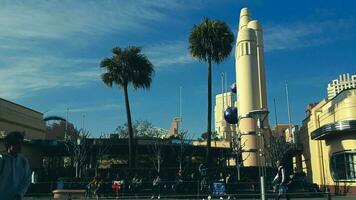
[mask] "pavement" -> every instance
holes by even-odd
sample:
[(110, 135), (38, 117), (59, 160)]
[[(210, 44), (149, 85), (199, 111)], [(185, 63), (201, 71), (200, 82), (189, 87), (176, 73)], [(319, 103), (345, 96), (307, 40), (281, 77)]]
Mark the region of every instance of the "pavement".
[[(331, 200), (356, 200), (356, 196), (331, 196)], [(25, 197), (24, 200), (56, 200), (51, 197)], [(295, 199), (298, 200), (328, 200), (328, 198), (326, 197), (309, 198), (305, 198), (301, 197), (302, 198), (291, 198), (291, 200)], [(240, 200), (260, 200), (260, 198), (250, 198), (246, 199), (242, 198), (237, 199)], [(98, 198), (101, 200), (113, 200), (116, 198)], [(163, 197), (159, 199), (161, 200), (165, 200), (163, 199), (172, 200), (177, 198), (163, 198)], [(181, 199), (188, 200), (192, 200), (195, 198), (179, 198)], [(145, 200), (152, 199), (150, 198), (139, 198), (137, 199)], [(219, 198), (213, 198), (210, 200), (219, 200)], [(121, 199), (134, 199), (132, 198), (118, 198)], [(275, 200), (272, 198), (267, 198), (270, 200)], [(91, 198), (91, 200), (95, 200), (95, 198)], [(204, 200), (201, 197), (200, 200)], [(224, 200), (227, 200), (227, 198), (224, 198)], [(208, 199), (206, 198), (204, 198), (206, 200)], [(81, 199), (84, 200), (84, 198)], [(78, 200), (80, 199), (75, 199)], [(157, 199), (156, 197), (155, 199)], [(72, 200), (74, 200), (73, 198)]]

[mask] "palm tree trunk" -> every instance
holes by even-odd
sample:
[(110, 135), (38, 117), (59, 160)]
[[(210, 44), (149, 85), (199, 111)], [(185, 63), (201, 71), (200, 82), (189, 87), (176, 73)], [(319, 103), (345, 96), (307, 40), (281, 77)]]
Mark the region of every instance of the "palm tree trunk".
[(132, 170), (135, 165), (135, 154), (134, 156), (135, 151), (133, 139), (133, 133), (131, 117), (130, 107), (128, 93), (127, 85), (125, 85), (124, 88), (125, 104), (126, 108), (127, 120), (129, 136), (129, 145), (128, 143), (129, 149), (129, 169)]
[(211, 58), (208, 58), (208, 113), (207, 132), (207, 136), (208, 136), (207, 140), (206, 159), (207, 166), (209, 167), (210, 165), (211, 158), (210, 158), (211, 140), (211, 120), (212, 116), (211, 112), (212, 106), (212, 69)]

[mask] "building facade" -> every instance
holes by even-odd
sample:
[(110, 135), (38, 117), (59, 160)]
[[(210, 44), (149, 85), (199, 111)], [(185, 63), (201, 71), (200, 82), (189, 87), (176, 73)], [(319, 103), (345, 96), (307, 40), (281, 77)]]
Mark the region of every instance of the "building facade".
[(332, 82), (328, 84), (327, 91), (328, 95), (328, 99), (330, 99), (334, 97), (339, 93), (345, 89), (354, 88), (356, 88), (356, 74), (350, 76), (350, 75), (348, 72), (347, 74), (343, 74), (339, 76), (339, 79), (336, 79), (332, 81)]
[(16, 131), (25, 132), (25, 139), (45, 139), (45, 131), (46, 133), (45, 123), (43, 120), (43, 114), (39, 112), (23, 106), (0, 98), (0, 134), (3, 138), (7, 132)]
[(235, 106), (234, 95), (232, 92), (227, 92), (220, 94), (216, 95), (214, 111), (215, 126), (215, 130), (219, 138), (224, 140), (231, 141), (231, 138), (236, 132), (237, 125), (230, 124), (225, 121), (224, 117), (224, 113), (227, 108)]
[(303, 150), (301, 162), (298, 166), (303, 167), (297, 171), (302, 171), (306, 173), (307, 177), (310, 181), (319, 185), (322, 189), (330, 191), (337, 194), (356, 194), (356, 89), (348, 89), (342, 91), (332, 98), (323, 100), (314, 106), (309, 108), (307, 117), (303, 121), (300, 133), (300, 140), (303, 144)]

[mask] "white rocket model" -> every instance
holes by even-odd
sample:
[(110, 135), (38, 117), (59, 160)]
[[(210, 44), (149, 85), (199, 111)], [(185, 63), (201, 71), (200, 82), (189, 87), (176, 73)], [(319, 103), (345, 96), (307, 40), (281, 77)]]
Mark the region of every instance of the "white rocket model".
[[(248, 115), (250, 111), (263, 108), (267, 109), (266, 85), (264, 63), (264, 58), (263, 35), (262, 28), (259, 22), (256, 20), (251, 21), (250, 17), (250, 13), (247, 8), (243, 8), (240, 14), (240, 18), (235, 57), (236, 69), (236, 75), (238, 103), (239, 130), (241, 137), (241, 142), (243, 145), (243, 151), (242, 158), (244, 161), (244, 166), (258, 166), (258, 139), (256, 133), (256, 121)], [(264, 127), (268, 126), (268, 122), (264, 122)]]

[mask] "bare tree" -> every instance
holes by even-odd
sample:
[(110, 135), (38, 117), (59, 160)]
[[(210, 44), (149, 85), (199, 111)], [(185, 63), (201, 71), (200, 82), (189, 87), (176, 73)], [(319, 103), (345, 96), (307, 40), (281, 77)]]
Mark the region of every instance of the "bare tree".
[(154, 156), (152, 160), (157, 173), (160, 173), (161, 169), (161, 165), (163, 162), (163, 155), (162, 150), (164, 142), (165, 143), (164, 139), (162, 139), (160, 132), (157, 130), (152, 132), (152, 138), (151, 136), (152, 142), (151, 146), (150, 144), (151, 150), (153, 152)]
[[(145, 138), (149, 138), (156, 137), (158, 134), (159, 136), (160, 137), (166, 135), (167, 133), (166, 134), (167, 131), (154, 127), (154, 125), (150, 122), (146, 120), (137, 120), (133, 122), (132, 126), (134, 137)], [(128, 138), (128, 126), (125, 122), (125, 124), (121, 126), (121, 125), (116, 128), (115, 133), (118, 134), (119, 138)], [(159, 134), (156, 132), (160, 132)]]
[[(135, 138), (144, 138), (151, 139), (153, 144), (149, 145), (149, 150), (153, 152), (155, 156), (154, 155), (153, 162), (155, 167), (157, 171), (160, 171), (161, 164), (163, 160), (161, 149), (162, 144), (165, 140), (161, 139), (167, 135), (167, 131), (160, 128), (155, 127), (152, 123), (146, 120), (136, 120), (132, 125), (133, 132)], [(127, 124), (122, 125), (124, 126), (118, 126), (115, 131), (119, 136), (119, 138), (127, 138), (128, 136), (128, 128)]]
[(276, 167), (276, 161), (278, 160), (282, 161), (284, 158), (287, 152), (288, 152), (292, 149), (293, 145), (291, 143), (287, 142), (286, 141), (285, 137), (281, 136), (272, 136), (271, 138), (271, 142), (269, 150), (270, 154), (270, 158), (272, 166)]
[(178, 157), (177, 156), (177, 160), (179, 163), (179, 170), (182, 171), (183, 171), (185, 167), (183, 166), (184, 164), (184, 158), (187, 156), (186, 153), (187, 146), (190, 140), (192, 140), (192, 137), (189, 135), (187, 130), (181, 130), (176, 134), (170, 138), (177, 141), (179, 145), (179, 149), (177, 153)]
[(95, 139), (94, 144), (97, 145), (97, 158), (95, 162), (96, 162), (95, 167), (95, 173), (97, 176), (98, 170), (99, 163), (101, 163), (104, 157), (110, 150), (112, 146), (111, 143), (105, 143), (106, 140), (104, 139), (106, 138), (104, 134), (101, 134), (99, 138), (97, 139)]
[(232, 152), (235, 157), (237, 170), (237, 179), (239, 180), (241, 179), (240, 170), (241, 166), (242, 168), (243, 163), (247, 158), (248, 160), (249, 154), (244, 160), (242, 156), (243, 150), (243, 149), (245, 146), (246, 141), (245, 140), (242, 144), (241, 139), (242, 138), (238, 135), (236, 135), (232, 137), (232, 142), (231, 140), (232, 148)]
[(81, 129), (80, 130), (68, 135), (64, 142), (65, 145), (69, 154), (72, 158), (75, 168), (75, 177), (79, 179), (82, 175), (82, 170), (84, 165), (87, 158), (88, 150), (88, 139), (90, 135), (90, 133)]

